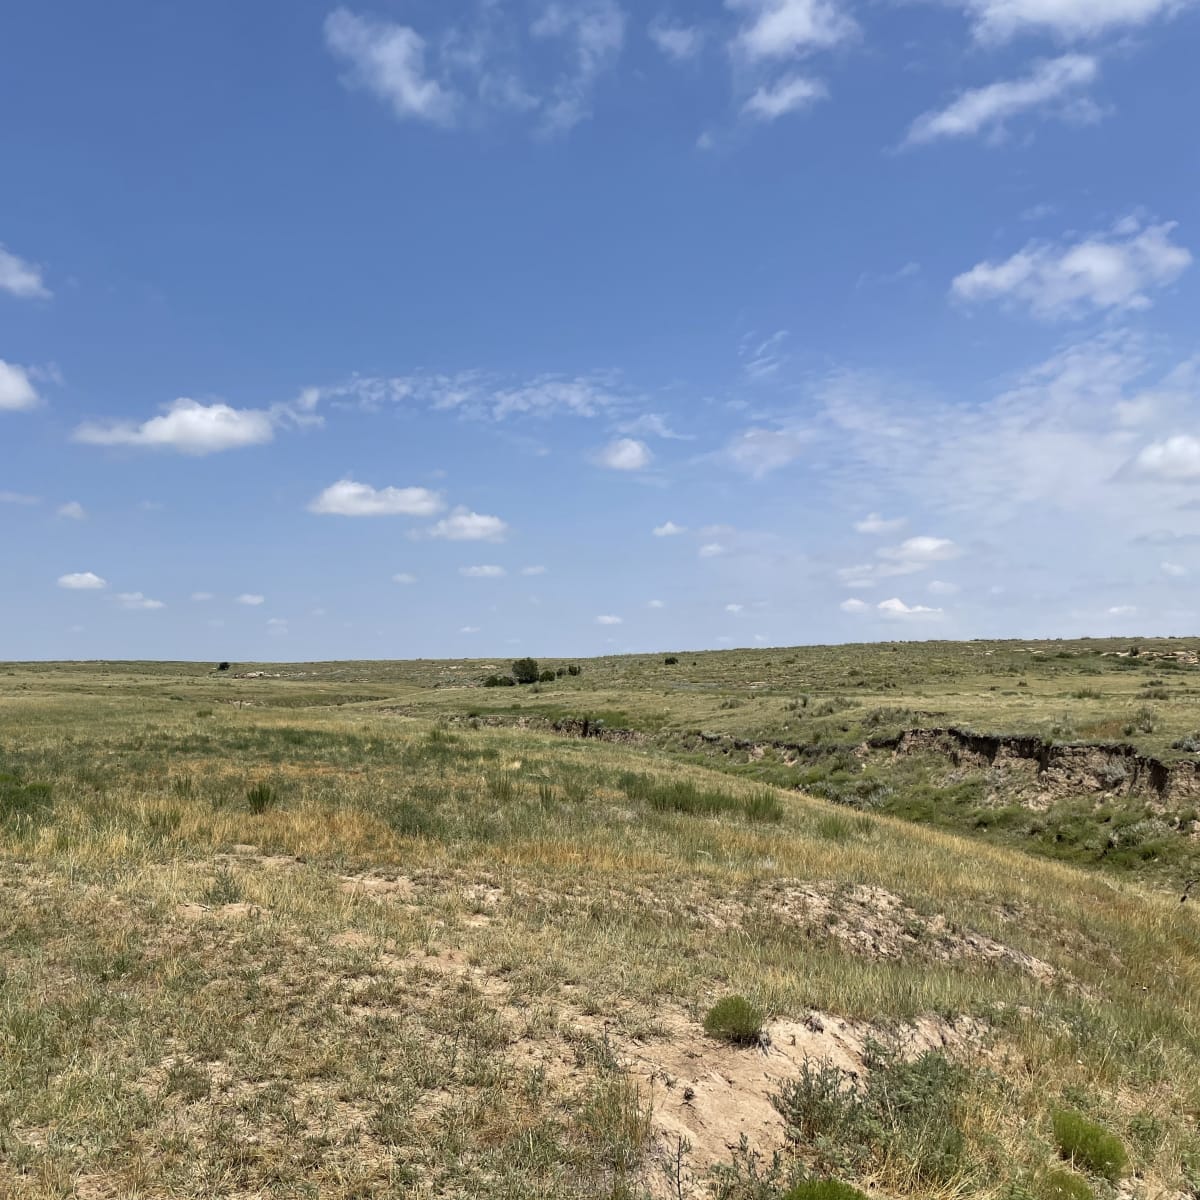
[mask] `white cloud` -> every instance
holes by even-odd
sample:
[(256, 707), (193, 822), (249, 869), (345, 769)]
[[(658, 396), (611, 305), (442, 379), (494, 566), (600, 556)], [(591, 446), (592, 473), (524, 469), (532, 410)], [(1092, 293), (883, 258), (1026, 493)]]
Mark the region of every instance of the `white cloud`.
[(549, 135), (566, 132), (591, 115), (591, 99), (598, 78), (618, 60), (624, 43), (625, 15), (614, 0), (572, 0), (568, 3), (555, 1), (546, 7), (530, 28), (534, 38), (563, 40), (567, 45), (572, 59), (571, 68), (560, 77), (543, 109), (542, 131)]
[(739, 341), (738, 354), (743, 363), (743, 368), (748, 377), (756, 382), (773, 377), (788, 362), (789, 356), (784, 348), (792, 334), (786, 329), (779, 329), (765, 338), (756, 333), (747, 334)]
[(760, 478), (795, 461), (804, 453), (812, 439), (811, 431), (804, 430), (774, 430), (762, 428), (751, 428), (734, 438), (725, 448), (724, 457), (734, 467), (756, 478)]
[(975, 36), (981, 41), (1001, 43), (1023, 33), (1049, 33), (1064, 39), (1082, 39), (1091, 38), (1113, 29), (1140, 25), (1160, 16), (1168, 16), (1189, 6), (1192, 0), (956, 0), (972, 18)]
[(653, 535), (660, 538), (664, 537), (679, 536), (686, 532), (686, 527), (679, 525), (669, 519), (663, 524), (653, 529)]
[(459, 574), (466, 578), (500, 578), (505, 576), (507, 572), (502, 566), (494, 565), (479, 565), (459, 568)]
[(648, 32), (651, 39), (661, 52), (674, 61), (686, 61), (694, 58), (702, 51), (705, 40), (704, 30), (697, 26), (687, 26), (668, 23), (660, 18), (649, 25)]
[(386, 487), (378, 490), (368, 485), (344, 479), (329, 486), (309, 504), (309, 511), (320, 514), (363, 517), (405, 515), (410, 516), (431, 516), (445, 508), (442, 496), (423, 487)]
[(1119, 605), (1110, 607), (1106, 611), (1106, 615), (1119, 617), (1136, 615), (1137, 611), (1136, 606), (1130, 605)]
[(828, 89), (821, 81), (794, 74), (784, 77), (769, 85), (760, 86), (743, 104), (743, 112), (759, 120), (771, 122), (783, 116), (800, 110), (828, 97)]
[(132, 611), (146, 611), (163, 609), (166, 605), (161, 601), (149, 598), (138, 592), (132, 593), (122, 593), (117, 596), (117, 600), (121, 608)]
[(532, 577), (544, 576), (547, 572), (547, 567), (540, 565), (532, 565), (521, 568), (521, 576)]
[(1038, 318), (1053, 319), (1081, 315), (1093, 310), (1145, 309), (1152, 304), (1146, 291), (1167, 286), (1176, 280), (1192, 262), (1191, 252), (1171, 241), (1174, 223), (1143, 226), (1131, 217), (1118, 223), (1110, 233), (1093, 235), (1073, 244), (1028, 243), (1025, 248), (1002, 262), (984, 261), (953, 280), (952, 294), (968, 304), (993, 300), (1024, 303)]
[(950, 539), (928, 536), (918, 536), (907, 539), (897, 546), (882, 548), (877, 552), (878, 556), (889, 561), (893, 566), (880, 568), (880, 574), (892, 574), (909, 573), (923, 569), (934, 563), (953, 559), (961, 555), (961, 549)]
[(1168, 561), (1165, 561), (1160, 564), (1162, 572), (1169, 577), (1176, 578), (1182, 578), (1189, 574), (1188, 568), (1184, 565)]
[(664, 609), (666, 606), (665, 602), (656, 599), (648, 602), (647, 607), (653, 609)]
[(613, 470), (628, 471), (641, 470), (649, 466), (654, 456), (646, 444), (638, 440), (630, 438), (622, 438), (614, 441), (596, 452), (593, 460), (599, 465)]
[(412, 28), (390, 22), (361, 17), (344, 8), (337, 8), (326, 18), (324, 29), (326, 47), (349, 70), (342, 80), (348, 86), (365, 90), (390, 107), (397, 120), (416, 119), (440, 125), (453, 124), (458, 100), (454, 92), (426, 74), (426, 41)]
[(59, 587), (69, 590), (97, 590), (106, 588), (108, 585), (106, 580), (92, 572), (70, 573), (59, 577), (57, 583)]
[(723, 544), (714, 542), (702, 545), (698, 552), (700, 558), (711, 558), (724, 555), (727, 551), (727, 547)]
[(739, 603), (730, 603), (725, 605), (724, 611), (733, 614), (738, 614), (744, 611), (744, 605)]
[(745, 14), (745, 19), (734, 44), (737, 51), (752, 63), (791, 57), (811, 50), (831, 47), (854, 35), (857, 30), (856, 24), (834, 0), (726, 0), (727, 8)]
[(34, 408), (39, 404), (40, 398), (31, 380), (29, 369), (0, 360), (0, 411), (21, 411)]
[(596, 617), (596, 623), (603, 626), (615, 626), (623, 624), (623, 618), (613, 615), (602, 615)]
[(182, 397), (166, 407), (166, 413), (140, 424), (120, 420), (106, 424), (85, 423), (76, 429), (73, 436), (75, 441), (93, 445), (165, 448), (197, 456), (271, 442), (274, 436), (274, 424), (270, 413), (258, 410), (239, 410), (223, 403), (204, 404)]
[(42, 501), (37, 496), (9, 491), (0, 491), (0, 503), (12, 504), (23, 506), (33, 506), (37, 505)]
[(436, 523), (429, 531), (430, 536), (455, 541), (484, 541), (499, 542), (504, 540), (508, 530), (508, 524), (498, 517), (476, 513), (460, 505), (447, 517)]
[(191, 594), (191, 600), (195, 602), (206, 602), (214, 599), (214, 595), (209, 592), (195, 592)]
[[(1077, 118), (1095, 114), (1095, 109), (1087, 104), (1080, 110), (1077, 93), (1095, 81), (1099, 73), (1099, 62), (1092, 56), (1069, 54), (1035, 63), (1030, 73), (1023, 78), (1001, 81), (962, 92), (944, 108), (923, 113), (911, 124), (906, 139), (908, 145), (924, 144), (941, 139), (967, 137), (983, 134), (1002, 135), (1006, 121), (1019, 114), (1049, 106), (1060, 115)], [(1072, 95), (1075, 102), (1060, 103)]]
[(236, 602), (241, 605), (255, 607), (263, 605), (266, 599), (263, 595), (246, 593), (237, 597)]
[(1133, 465), (1135, 472), (1142, 476), (1169, 482), (1190, 482), (1200, 479), (1200, 438), (1181, 433), (1146, 446), (1137, 456)]
[(86, 519), (87, 515), (86, 511), (82, 505), (76, 501), (70, 501), (59, 506), (57, 510), (57, 515), (64, 518), (76, 520), (81, 520)]
[(934, 580), (929, 583), (927, 590), (930, 594), (941, 596), (950, 596), (958, 594), (961, 590), (959, 585), (950, 582), (939, 580)]
[(885, 518), (879, 513), (873, 512), (853, 525), (855, 529), (859, 533), (871, 535), (894, 532), (904, 527), (907, 523), (907, 518)]
[(411, 573), (395, 573), (392, 577), (392, 582), (402, 585), (411, 585), (417, 583), (417, 577)]
[(459, 631), (460, 634), (470, 635), (479, 633), (481, 631), (480, 627), (467, 625), (460, 628)]
[(909, 606), (896, 597), (880, 602), (877, 606), (878, 611), (885, 616), (895, 618), (930, 617), (941, 615), (944, 610), (921, 605)]
[(841, 603), (839, 607), (843, 611), (849, 613), (862, 613), (868, 611), (869, 605), (860, 599), (856, 598), (849, 598)]
[(40, 268), (22, 259), (8, 250), (0, 243), (0, 290), (19, 298), (48, 299), (52, 293), (45, 286)]

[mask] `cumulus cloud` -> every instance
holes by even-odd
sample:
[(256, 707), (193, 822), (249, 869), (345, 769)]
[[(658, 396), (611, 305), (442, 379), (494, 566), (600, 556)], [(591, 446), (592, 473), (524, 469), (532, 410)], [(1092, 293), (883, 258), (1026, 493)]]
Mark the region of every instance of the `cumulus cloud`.
[(660, 18), (651, 23), (648, 29), (649, 36), (653, 42), (664, 55), (677, 62), (693, 59), (702, 51), (705, 40), (705, 34), (703, 29), (697, 26), (690, 26), (670, 23)]
[(855, 23), (834, 0), (726, 0), (726, 7), (745, 16), (734, 43), (735, 50), (749, 62), (762, 62), (792, 57), (809, 51), (831, 47), (853, 36), (858, 29)]
[(686, 527), (679, 525), (669, 519), (663, 524), (653, 529), (653, 535), (660, 538), (664, 537), (679, 536), (686, 532)]
[(392, 516), (431, 516), (442, 510), (446, 505), (439, 494), (422, 487), (388, 487), (377, 489), (369, 485), (343, 479), (329, 486), (309, 504), (309, 511), (320, 514), (355, 517)]
[(760, 86), (746, 101), (743, 106), (744, 113), (759, 120), (770, 122), (788, 114), (804, 109), (828, 96), (828, 89), (821, 81), (793, 74), (784, 77), (771, 84)]
[(147, 597), (140, 592), (122, 593), (117, 596), (118, 604), (124, 609), (132, 611), (150, 611), (165, 608), (165, 604), (158, 600)]
[(508, 531), (508, 525), (497, 516), (480, 514), (474, 512), (465, 507), (460, 506), (452, 511), (450, 515), (435, 524), (429, 531), (430, 536), (453, 541), (485, 541), (498, 542), (503, 541)]
[(93, 572), (68, 573), (60, 576), (57, 581), (58, 587), (69, 590), (99, 590), (108, 587), (107, 581)]
[(40, 268), (19, 257), (0, 243), (0, 290), (18, 298), (47, 299), (52, 295), (49, 289), (45, 286)]
[(324, 27), (325, 43), (331, 54), (347, 68), (342, 81), (349, 87), (365, 91), (388, 106), (398, 120), (416, 119), (443, 126), (453, 124), (458, 101), (456, 94), (426, 72), (426, 42), (414, 29), (400, 24), (358, 16), (345, 8), (338, 8), (327, 16)]
[(263, 605), (266, 599), (264, 595), (246, 593), (237, 597), (236, 602), (241, 605), (253, 607), (257, 607)]
[(929, 617), (941, 615), (944, 610), (921, 605), (910, 606), (898, 598), (892, 598), (881, 602), (876, 606), (878, 611), (886, 617), (895, 618)]
[(870, 606), (862, 600), (857, 598), (850, 598), (840, 603), (839, 607), (844, 612), (856, 614), (868, 611)]
[(793, 462), (802, 456), (812, 439), (811, 431), (804, 430), (777, 430), (762, 428), (750, 428), (728, 443), (724, 451), (725, 460), (736, 469), (757, 478), (761, 478)]
[(165, 413), (140, 424), (125, 421), (83, 424), (76, 429), (73, 436), (75, 441), (92, 445), (161, 448), (198, 456), (270, 442), (274, 436), (274, 423), (270, 414), (260, 410), (240, 410), (219, 402), (207, 404), (182, 397), (166, 407)]
[(970, 137), (982, 134), (1000, 135), (1009, 119), (1028, 112), (1049, 110), (1063, 116), (1078, 118), (1096, 114), (1093, 106), (1079, 106), (1079, 93), (1098, 78), (1099, 64), (1093, 56), (1067, 54), (1055, 59), (1037, 62), (1025, 77), (1001, 81), (962, 92), (944, 108), (927, 112), (916, 118), (910, 127), (906, 139), (906, 145), (924, 144), (943, 139)]
[(1148, 445), (1138, 454), (1133, 464), (1134, 472), (1143, 477), (1168, 482), (1192, 482), (1200, 480), (1200, 438), (1186, 434), (1178, 434)]
[(965, 303), (998, 302), (1024, 305), (1038, 318), (1049, 320), (1082, 315), (1091, 311), (1145, 309), (1152, 304), (1147, 292), (1173, 284), (1192, 262), (1191, 252), (1171, 240), (1175, 225), (1171, 222), (1143, 226), (1136, 218), (1120, 221), (1109, 233), (1093, 235), (1073, 244), (1032, 242), (1004, 262), (983, 261), (953, 280), (952, 295)]
[(900, 574), (921, 570), (937, 562), (947, 561), (959, 557), (962, 551), (952, 540), (933, 536), (916, 536), (908, 539), (896, 546), (883, 548), (878, 551), (878, 556), (888, 561), (888, 565), (879, 569), (881, 574)]
[(595, 453), (594, 461), (599, 465), (612, 470), (635, 471), (647, 468), (653, 459), (653, 454), (645, 443), (632, 438), (621, 438), (610, 443)]
[(57, 515), (63, 518), (77, 520), (83, 520), (88, 516), (82, 504), (76, 501), (70, 501), (59, 506), (57, 510)]
[(0, 360), (0, 411), (20, 411), (32, 409), (40, 403), (40, 397), (32, 382), (27, 368)]
[(1192, 0), (955, 0), (971, 17), (975, 36), (984, 42), (1002, 42), (1024, 33), (1053, 34), (1065, 40), (1089, 39), (1115, 29), (1136, 27), (1159, 17), (1168, 16), (1189, 6)]
[(623, 618), (613, 615), (601, 615), (596, 617), (596, 623), (603, 626), (615, 626), (623, 624)]
[(459, 574), (467, 578), (500, 578), (505, 576), (507, 572), (501, 565), (477, 565), (459, 568)]
[(853, 525), (855, 529), (859, 533), (871, 535), (883, 534), (893, 532), (903, 528), (907, 523), (907, 518), (886, 518), (877, 512), (873, 512)]

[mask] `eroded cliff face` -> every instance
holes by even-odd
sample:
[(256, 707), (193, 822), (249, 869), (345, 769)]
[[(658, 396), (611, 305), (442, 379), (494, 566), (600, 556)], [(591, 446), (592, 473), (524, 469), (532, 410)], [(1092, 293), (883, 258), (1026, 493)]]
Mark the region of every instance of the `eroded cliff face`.
[(944, 755), (953, 765), (993, 770), (1027, 777), (1031, 786), (1044, 795), (1057, 797), (1073, 794), (1105, 793), (1142, 799), (1163, 811), (1185, 809), (1200, 801), (1200, 762), (1185, 760), (1168, 764), (1124, 744), (1056, 744), (1031, 735), (985, 735), (953, 728), (907, 730), (895, 738), (870, 743), (875, 748), (892, 750), (895, 754), (934, 753)]

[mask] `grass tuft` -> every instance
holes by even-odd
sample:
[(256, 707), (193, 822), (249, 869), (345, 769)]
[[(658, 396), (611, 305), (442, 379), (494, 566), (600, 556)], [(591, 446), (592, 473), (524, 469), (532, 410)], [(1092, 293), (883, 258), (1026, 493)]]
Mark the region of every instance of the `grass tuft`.
[(280, 798), (277, 789), (268, 783), (260, 782), (249, 788), (246, 793), (247, 805), (252, 813), (260, 815), (273, 808), (278, 804)]
[(742, 995), (732, 995), (722, 999), (710, 1008), (704, 1019), (704, 1029), (710, 1036), (738, 1045), (748, 1045), (757, 1044), (761, 1038), (764, 1018), (763, 1013)]
[(1075, 1165), (1113, 1182), (1124, 1176), (1129, 1168), (1128, 1154), (1121, 1140), (1103, 1127), (1091, 1121), (1077, 1111), (1060, 1109), (1053, 1114), (1053, 1134), (1061, 1156)]

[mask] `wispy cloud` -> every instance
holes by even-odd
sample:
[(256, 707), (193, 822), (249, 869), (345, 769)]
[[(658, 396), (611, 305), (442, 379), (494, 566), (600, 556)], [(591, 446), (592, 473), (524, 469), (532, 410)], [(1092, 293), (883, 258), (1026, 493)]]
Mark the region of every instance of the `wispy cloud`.
[(8, 250), (4, 245), (0, 244), (0, 290), (18, 298), (29, 299), (48, 299), (52, 294), (45, 284), (41, 269)]

